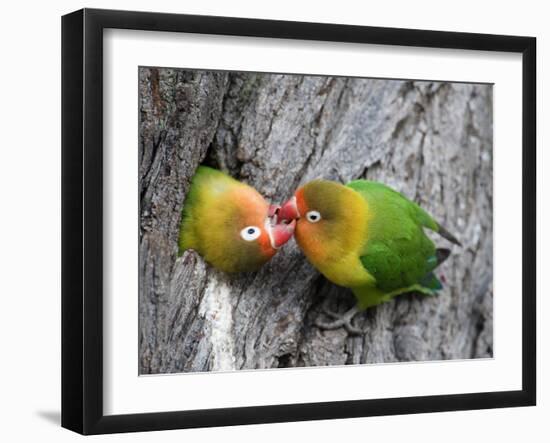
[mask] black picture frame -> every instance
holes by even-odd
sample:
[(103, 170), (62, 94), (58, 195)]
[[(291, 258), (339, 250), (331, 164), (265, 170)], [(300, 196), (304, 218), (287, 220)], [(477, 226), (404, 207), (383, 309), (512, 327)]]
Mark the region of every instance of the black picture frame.
[[(402, 29), (157, 13), (83, 9), (64, 16), (62, 20), (62, 426), (83, 434), (94, 434), (325, 419), (536, 405), (536, 38), (526, 37)], [(522, 120), (523, 246), (522, 291), (522, 390), (510, 391), (313, 403), (117, 415), (103, 415), (103, 301), (102, 297), (103, 237), (103, 149), (102, 145), (103, 129), (103, 30), (108, 28), (292, 39), (507, 52), (522, 54), (523, 77)]]

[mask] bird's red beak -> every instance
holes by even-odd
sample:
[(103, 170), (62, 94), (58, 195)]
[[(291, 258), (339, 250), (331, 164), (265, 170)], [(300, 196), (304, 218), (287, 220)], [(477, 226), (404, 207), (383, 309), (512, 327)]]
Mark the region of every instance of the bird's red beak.
[(280, 216), (281, 206), (272, 204), (268, 208), (269, 227), (268, 228), (271, 245), (274, 249), (278, 249), (287, 242), (288, 242), (294, 233), (296, 223), (293, 221), (289, 223), (288, 221), (282, 221)]
[(281, 205), (270, 204), (268, 210), (268, 217), (272, 217), (276, 214), (277, 214), (281, 207), (279, 206)]
[(294, 233), (296, 223), (294, 219), (291, 223), (278, 223), (271, 227), (271, 239), (272, 245), (275, 249), (279, 248), (287, 242), (288, 242)]
[(295, 196), (294, 196), (284, 204), (280, 209), (278, 213), (278, 219), (284, 221), (297, 220), (300, 216), (298, 209)]

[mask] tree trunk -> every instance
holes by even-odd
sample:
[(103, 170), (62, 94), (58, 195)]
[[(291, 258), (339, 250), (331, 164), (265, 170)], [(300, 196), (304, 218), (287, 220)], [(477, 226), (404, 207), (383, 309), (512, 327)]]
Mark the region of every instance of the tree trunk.
[[(140, 71), (140, 345), (139, 369), (141, 374), (368, 363), (486, 357), (492, 356), (492, 157), (492, 89), (490, 85), (309, 76), (196, 71), (144, 67)], [(344, 328), (324, 332), (313, 324), (318, 317), (327, 321), (319, 306), (328, 296), (333, 310), (344, 312), (356, 302), (350, 290), (332, 284), (308, 263), (293, 239), (259, 272), (230, 276), (211, 268), (193, 250), (177, 256), (181, 210), (194, 172), (200, 163), (211, 165), (256, 188), (268, 201), (281, 203), (290, 197), (298, 186), (319, 177), (344, 183), (361, 177), (384, 182), (420, 204), (462, 242), (436, 273), (445, 277), (444, 289), (434, 298), (408, 293), (359, 315), (355, 323), (367, 332), (362, 336), (349, 335)], [(443, 238), (432, 235), (438, 245), (451, 246)]]

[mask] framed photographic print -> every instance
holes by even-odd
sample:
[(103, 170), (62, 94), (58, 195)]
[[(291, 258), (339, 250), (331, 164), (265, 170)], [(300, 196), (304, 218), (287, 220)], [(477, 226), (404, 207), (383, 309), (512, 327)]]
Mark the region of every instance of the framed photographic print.
[(535, 309), (536, 292), (535, 38), (217, 17), (84, 9), (62, 17), (63, 294), (62, 299), (62, 426), (84, 434), (92, 434), (535, 405), (536, 398)]

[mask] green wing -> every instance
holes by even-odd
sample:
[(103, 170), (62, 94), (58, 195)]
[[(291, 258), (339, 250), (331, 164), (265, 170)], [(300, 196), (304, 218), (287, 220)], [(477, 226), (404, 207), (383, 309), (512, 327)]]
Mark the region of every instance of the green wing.
[(419, 284), (434, 289), (440, 289), (440, 283), (431, 272), (439, 263), (434, 244), (425, 234), (423, 228), (439, 231), (439, 227), (432, 217), (416, 204), (399, 193), (380, 183), (363, 180), (357, 180), (346, 185), (359, 193), (366, 199), (372, 216), (369, 222), (368, 231), (368, 238), (363, 248), (360, 259), (364, 267), (375, 277), (377, 288), (386, 293), (393, 292)]

